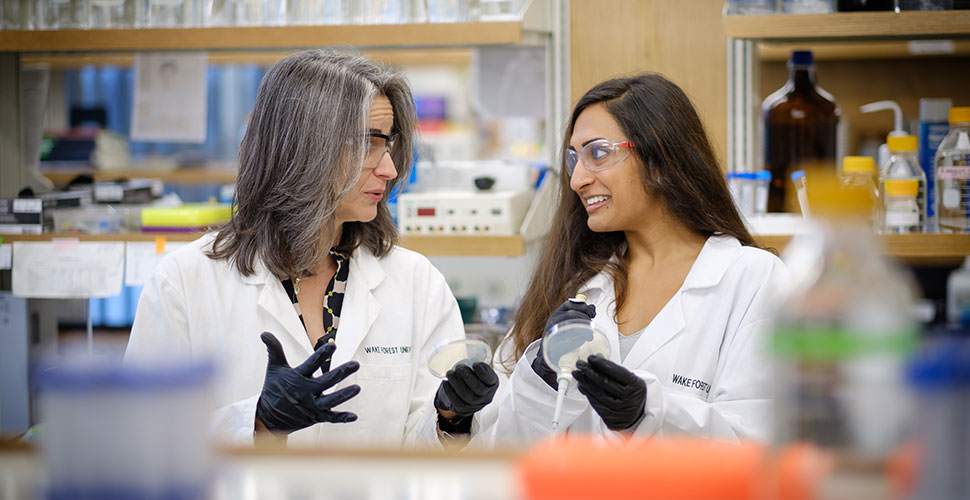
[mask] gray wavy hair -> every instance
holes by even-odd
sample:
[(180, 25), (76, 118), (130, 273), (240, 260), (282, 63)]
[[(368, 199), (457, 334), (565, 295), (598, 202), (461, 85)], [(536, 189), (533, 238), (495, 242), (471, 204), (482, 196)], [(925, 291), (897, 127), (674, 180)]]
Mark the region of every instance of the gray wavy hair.
[(399, 175), (388, 184), (388, 194), (403, 179), (407, 179), (411, 165), (417, 118), (413, 99), (407, 80), (396, 71), (383, 67), (364, 57), (320, 49), (292, 53), (274, 65), (263, 78), (239, 152), (239, 169), (233, 219), (218, 231), (209, 258), (229, 260), (244, 276), (253, 275), (258, 258), (276, 276), (282, 278), (305, 275), (323, 261), (333, 245), (341, 252), (351, 253), (362, 244), (378, 256), (386, 255), (396, 242), (397, 234), (385, 199), (379, 203), (376, 218), (369, 222), (350, 222), (343, 225), (340, 242), (334, 241), (339, 228), (335, 216), (340, 201), (360, 178), (367, 146), (366, 136), (371, 100), (380, 93), (388, 98), (394, 110), (392, 133), (399, 136), (390, 153)]

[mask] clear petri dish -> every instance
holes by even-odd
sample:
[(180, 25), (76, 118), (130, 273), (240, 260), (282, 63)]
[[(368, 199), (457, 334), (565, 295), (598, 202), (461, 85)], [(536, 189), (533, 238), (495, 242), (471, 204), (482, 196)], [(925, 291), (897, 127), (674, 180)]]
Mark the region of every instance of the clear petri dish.
[(586, 360), (590, 355), (599, 354), (608, 358), (610, 354), (610, 344), (606, 336), (599, 330), (594, 327), (592, 321), (586, 320), (570, 320), (551, 326), (549, 333), (542, 339), (543, 357), (548, 365), (561, 374), (569, 374), (575, 369), (577, 360)]
[(440, 378), (445, 378), (448, 371), (461, 364), (471, 367), (475, 362), (491, 363), (492, 351), (489, 345), (481, 339), (473, 337), (464, 338), (441, 342), (432, 347), (428, 354), (428, 367), (432, 374)]

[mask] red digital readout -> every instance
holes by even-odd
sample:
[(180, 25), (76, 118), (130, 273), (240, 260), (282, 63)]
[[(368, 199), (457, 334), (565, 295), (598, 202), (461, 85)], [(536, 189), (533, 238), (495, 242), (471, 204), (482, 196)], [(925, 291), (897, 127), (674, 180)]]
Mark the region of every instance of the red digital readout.
[(424, 216), (435, 216), (435, 208), (418, 208), (417, 210), (417, 214), (419, 217)]

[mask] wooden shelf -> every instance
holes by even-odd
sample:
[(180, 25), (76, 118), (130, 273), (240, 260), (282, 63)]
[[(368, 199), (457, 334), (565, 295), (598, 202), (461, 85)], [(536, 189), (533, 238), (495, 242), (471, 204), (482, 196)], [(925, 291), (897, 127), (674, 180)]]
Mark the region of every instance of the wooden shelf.
[[(525, 244), (522, 236), (485, 236), (443, 235), (439, 236), (427, 235), (402, 235), (399, 241), (401, 246), (428, 256), (487, 256), (514, 257), (523, 255), (525, 251)], [(192, 241), (200, 237), (201, 233), (133, 233), (87, 234), (48, 233), (36, 235), (0, 234), (3, 243), (18, 241), (50, 241), (55, 238), (76, 238), (80, 241), (110, 241), (131, 242), (154, 241), (156, 237), (163, 236), (170, 241)]]
[(387, 25), (359, 25), (252, 27), (173, 28), (68, 30), (16, 30), (0, 31), (0, 52), (117, 51), (176, 50), (274, 49), (328, 46), (383, 47), (450, 47), (480, 45), (515, 44), (526, 41), (527, 32), (522, 22), (514, 21), (464, 23), (430, 23)]
[[(907, 263), (931, 265), (935, 264), (950, 265), (961, 262), (966, 256), (970, 255), (970, 234), (921, 234), (917, 235), (881, 235), (880, 239), (887, 253)], [(766, 235), (759, 235), (754, 238), (763, 246), (773, 248), (780, 251), (786, 246), (792, 236)]]
[(112, 233), (102, 234), (58, 233), (30, 234), (0, 234), (3, 243), (23, 241), (28, 242), (47, 242), (59, 238), (74, 238), (80, 241), (103, 242), (154, 242), (157, 237), (164, 237), (169, 241), (187, 242), (197, 240), (203, 233), (191, 232), (175, 232), (149, 233)]
[(970, 40), (914, 40), (910, 41), (866, 42), (828, 42), (794, 43), (763, 42), (758, 44), (758, 56), (761, 61), (774, 62), (783, 62), (788, 60), (793, 50), (811, 50), (816, 61), (891, 59), (966, 56), (970, 55)]
[[(366, 50), (361, 52), (364, 56), (387, 65), (398, 66), (417, 66), (440, 65), (467, 67), (471, 60), (471, 50), (458, 48), (427, 48), (429, 49), (393, 50)], [(134, 63), (134, 52), (93, 53), (26, 55), (22, 60), (22, 64), (47, 64), (53, 69), (75, 69), (87, 66), (110, 66), (131, 67)], [(250, 64), (261, 66), (270, 66), (289, 53), (289, 51), (223, 51), (206, 53), (209, 65)]]
[(520, 236), (452, 235), (401, 235), (400, 244), (405, 247), (427, 256), (485, 256), (516, 257), (525, 254), (525, 240)]
[(49, 167), (41, 169), (41, 174), (57, 186), (63, 186), (78, 175), (92, 175), (96, 181), (111, 181), (124, 178), (157, 178), (166, 183), (195, 185), (202, 184), (230, 184), (235, 182), (238, 172), (237, 168), (222, 166), (218, 167), (185, 167), (169, 170), (161, 170), (149, 168), (139, 168), (103, 170), (92, 167)]
[(844, 39), (862, 40), (871, 39), (925, 38), (930, 39), (970, 37), (970, 10), (953, 10), (949, 11), (868, 12), (854, 12), (823, 14), (730, 15), (725, 16), (724, 24), (725, 36), (732, 38), (769, 40), (773, 39), (802, 40)]

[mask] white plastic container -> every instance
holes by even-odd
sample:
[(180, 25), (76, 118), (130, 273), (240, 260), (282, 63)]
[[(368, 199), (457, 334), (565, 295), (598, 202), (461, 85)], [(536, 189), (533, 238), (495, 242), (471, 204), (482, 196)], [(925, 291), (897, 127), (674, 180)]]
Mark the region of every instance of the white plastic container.
[(954, 270), (949, 276), (947, 284), (947, 321), (952, 325), (961, 325), (959, 324), (970, 322), (970, 255), (965, 260), (962, 267)]

